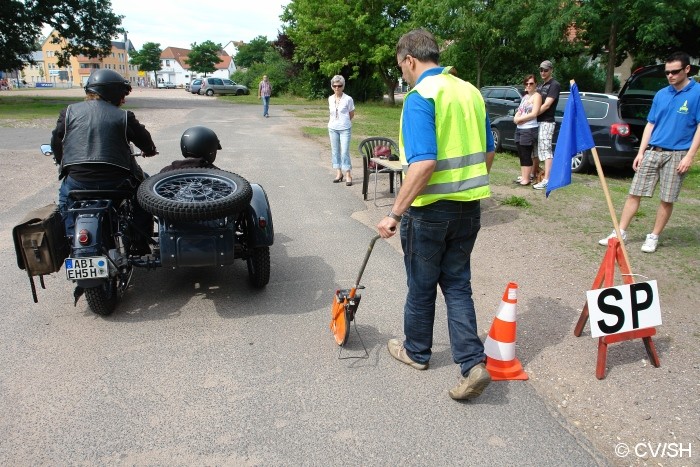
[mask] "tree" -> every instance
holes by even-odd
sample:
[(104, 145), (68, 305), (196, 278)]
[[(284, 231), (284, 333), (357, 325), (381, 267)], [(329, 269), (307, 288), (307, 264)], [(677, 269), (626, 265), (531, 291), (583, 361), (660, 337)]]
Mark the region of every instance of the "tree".
[(135, 51), (130, 54), (130, 63), (139, 67), (140, 71), (148, 72), (151, 71), (155, 73), (161, 69), (161, 62), (160, 58), (162, 51), (159, 43), (147, 42), (142, 47), (141, 51)]
[(115, 15), (111, 9), (111, 2), (107, 0), (45, 0), (41, 1), (25, 0), (5, 0), (0, 12), (0, 66), (6, 69), (18, 69), (23, 67), (25, 63), (34, 63), (31, 53), (37, 49), (36, 43), (41, 35), (41, 30), (44, 25), (53, 26), (57, 33), (51, 42), (64, 45), (58, 55), (58, 67), (68, 66), (71, 56), (82, 55), (92, 58), (111, 54), (111, 39), (124, 31), (120, 26), (123, 16)]
[(191, 50), (186, 61), (192, 71), (205, 74), (214, 72), (216, 69), (215, 65), (221, 62), (223, 60), (219, 56), (222, 50), (222, 45), (209, 40), (197, 45), (197, 42), (191, 44)]
[(399, 74), (396, 68), (395, 46), (398, 38), (406, 29), (405, 22), (409, 15), (401, 0), (348, 0), (341, 2), (328, 2), (324, 0), (292, 0), (286, 7), (281, 17), (285, 34), (291, 39), (295, 46), (294, 59), (308, 70), (313, 70), (316, 66), (320, 73), (329, 77), (347, 69), (348, 79), (365, 81), (369, 77), (361, 75), (367, 73), (380, 79), (384, 82), (387, 94), (393, 100), (393, 93), (398, 81)]
[(234, 58), (236, 65), (239, 67), (247, 68), (251, 66), (255, 63), (263, 63), (266, 53), (272, 48), (272, 44), (268, 41), (266, 36), (257, 36), (248, 43), (240, 46), (237, 53)]
[[(493, 57), (502, 42), (505, 35), (503, 27), (507, 25), (508, 17), (499, 17), (495, 1), (471, 0), (438, 0), (429, 3), (418, 0), (414, 0), (409, 5), (412, 9), (415, 23), (424, 24), (447, 43), (452, 50), (451, 55), (457, 58), (461, 56), (471, 57), (475, 73), (474, 83), (477, 87), (481, 87), (481, 77), (484, 69), (489, 63), (493, 63)], [(458, 71), (462, 71), (463, 67), (457, 66)]]
[(602, 0), (586, 0), (581, 3), (578, 25), (583, 39), (589, 47), (590, 52), (594, 57), (600, 56), (606, 65), (606, 92), (612, 92), (613, 86), (614, 68), (630, 55), (643, 64), (666, 58), (673, 51), (682, 50), (693, 56), (700, 54), (700, 2), (696, 0), (676, 0), (672, 1), (646, 0), (620, 0), (613, 2)]

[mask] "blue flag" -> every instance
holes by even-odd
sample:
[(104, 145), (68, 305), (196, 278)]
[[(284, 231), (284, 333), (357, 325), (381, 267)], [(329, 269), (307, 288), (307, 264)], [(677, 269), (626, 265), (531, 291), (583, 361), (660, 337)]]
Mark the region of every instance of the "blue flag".
[(590, 149), (595, 146), (589, 125), (583, 107), (576, 83), (572, 83), (570, 94), (566, 105), (555, 149), (546, 192), (547, 198), (553, 190), (569, 185), (571, 181), (571, 160), (578, 153)]

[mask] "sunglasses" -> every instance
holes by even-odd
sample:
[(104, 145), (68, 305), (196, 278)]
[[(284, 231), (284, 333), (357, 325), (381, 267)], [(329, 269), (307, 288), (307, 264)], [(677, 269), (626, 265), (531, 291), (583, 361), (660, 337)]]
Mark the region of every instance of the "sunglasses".
[(671, 70), (665, 70), (664, 72), (666, 76), (674, 75), (674, 76), (678, 74), (685, 69), (683, 68), (679, 68), (681, 69)]
[(533, 82), (526, 82), (523, 84), (527, 86), (531, 85), (535, 85), (537, 83)]
[(552, 69), (544, 68), (539, 68), (539, 71), (542, 72), (547, 72), (551, 70)]
[(331, 86), (333, 87), (331, 88), (341, 88), (344, 86), (339, 84), (335, 84)]

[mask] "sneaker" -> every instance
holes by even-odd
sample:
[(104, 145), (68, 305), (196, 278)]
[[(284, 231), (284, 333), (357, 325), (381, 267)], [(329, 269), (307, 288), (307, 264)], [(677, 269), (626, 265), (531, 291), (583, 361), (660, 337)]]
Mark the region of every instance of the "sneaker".
[(450, 397), (455, 400), (468, 400), (478, 397), (491, 382), (491, 378), (490, 374), (486, 368), (484, 363), (479, 363), (470, 370), (467, 377), (461, 377), (458, 385), (451, 389), (449, 392)]
[(389, 339), (387, 346), (389, 352), (395, 359), (412, 367), (419, 370), (426, 370), (428, 367), (428, 363), (424, 364), (413, 361), (407, 354), (404, 345), (403, 341), (396, 339)]
[(533, 185), (533, 189), (539, 190), (543, 190), (547, 188), (548, 183), (548, 179), (543, 179), (541, 182)]
[[(608, 236), (602, 239), (600, 239), (598, 243), (601, 245), (606, 246), (608, 245), (608, 240), (612, 238), (617, 238), (617, 235), (614, 229), (611, 234)], [(625, 241), (627, 240), (627, 236), (626, 231), (622, 230), (620, 230), (622, 236), (622, 240)]]
[(659, 237), (653, 234), (648, 234), (641, 248), (642, 252), (652, 253), (656, 251)]

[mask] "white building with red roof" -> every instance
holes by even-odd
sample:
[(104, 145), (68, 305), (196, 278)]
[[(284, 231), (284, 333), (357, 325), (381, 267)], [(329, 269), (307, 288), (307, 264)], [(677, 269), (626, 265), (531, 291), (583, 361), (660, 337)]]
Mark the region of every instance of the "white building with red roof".
[[(194, 79), (205, 76), (204, 74), (192, 72), (186, 60), (191, 50), (174, 47), (167, 47), (162, 52), (160, 57), (161, 61), (161, 68), (154, 79), (157, 82), (171, 82), (179, 87), (183, 87)], [(222, 49), (219, 54), (220, 62), (215, 65), (216, 69), (213, 73), (208, 73), (207, 77), (217, 77), (227, 79), (237, 70), (232, 56)]]

